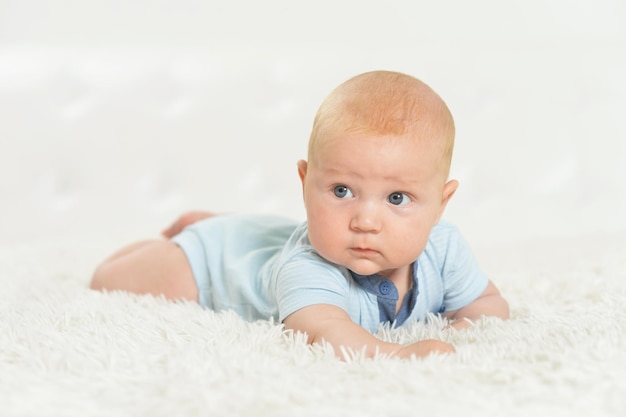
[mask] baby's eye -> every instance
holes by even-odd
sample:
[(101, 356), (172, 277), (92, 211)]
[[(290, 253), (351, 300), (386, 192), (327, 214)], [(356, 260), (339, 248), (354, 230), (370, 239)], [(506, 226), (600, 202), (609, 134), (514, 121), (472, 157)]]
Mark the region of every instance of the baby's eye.
[(333, 191), (335, 196), (339, 198), (351, 198), (353, 195), (350, 189), (346, 186), (342, 185), (339, 185), (334, 187)]
[(398, 206), (407, 204), (411, 201), (409, 196), (403, 193), (399, 192), (394, 192), (388, 196), (388, 200), (391, 204), (396, 205)]

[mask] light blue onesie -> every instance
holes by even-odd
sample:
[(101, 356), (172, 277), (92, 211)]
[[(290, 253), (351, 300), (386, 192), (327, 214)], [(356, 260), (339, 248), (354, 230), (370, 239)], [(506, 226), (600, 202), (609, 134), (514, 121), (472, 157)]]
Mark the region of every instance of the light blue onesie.
[(173, 239), (184, 251), (190, 263), (199, 291), (199, 301), (201, 305), (216, 311), (231, 309), (247, 320), (275, 318), (279, 323), (298, 309), (315, 304), (332, 304), (346, 311), (354, 322), (374, 333), (382, 322), (391, 322), (399, 325), (424, 318), (428, 314), (459, 309), (475, 300), (486, 288), (488, 279), (480, 269), (468, 246), (454, 226), (442, 221), (433, 228), (425, 250), (414, 263), (413, 286), (404, 299), (400, 312), (396, 315), (395, 309), (399, 294), (392, 282), (381, 276), (360, 276), (338, 265), (330, 263), (319, 256), (309, 242), (306, 223), (299, 224), (281, 217), (262, 215), (237, 214), (213, 217), (191, 225)]

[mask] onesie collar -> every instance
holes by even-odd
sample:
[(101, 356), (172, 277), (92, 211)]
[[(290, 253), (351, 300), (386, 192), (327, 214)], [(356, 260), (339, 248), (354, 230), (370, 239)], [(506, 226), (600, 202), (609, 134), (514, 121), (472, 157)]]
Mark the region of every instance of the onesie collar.
[(399, 296), (397, 289), (393, 282), (386, 277), (377, 274), (369, 275), (361, 275), (349, 270), (351, 275), (359, 286), (367, 292), (377, 297), (380, 323), (392, 323), (392, 326), (400, 326), (407, 320), (414, 308), (416, 303), (418, 292), (418, 281), (416, 277), (416, 273), (417, 263), (412, 267), (413, 273), (412, 285), (405, 296), (398, 314), (396, 315), (396, 306)]

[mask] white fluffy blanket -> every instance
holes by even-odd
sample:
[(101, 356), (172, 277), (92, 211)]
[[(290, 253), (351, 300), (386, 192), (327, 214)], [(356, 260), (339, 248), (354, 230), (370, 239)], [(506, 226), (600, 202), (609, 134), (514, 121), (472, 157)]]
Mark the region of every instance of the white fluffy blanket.
[(406, 343), (429, 337), (441, 338), (457, 346), (457, 354), (407, 362), (388, 358), (362, 359), (358, 353), (347, 356), (347, 362), (338, 361), (328, 347), (308, 347), (301, 336), (284, 332), (280, 325), (269, 322), (246, 323), (233, 314), (208, 312), (192, 303), (172, 303), (146, 296), (139, 297), (121, 293), (103, 294), (86, 289), (92, 267), (113, 248), (110, 242), (87, 242), (66, 237), (59, 242), (42, 242), (0, 248), (0, 414), (4, 416), (352, 416), (496, 416), (626, 416), (626, 235), (589, 237), (565, 241), (537, 241), (477, 250), (484, 265), (511, 303), (512, 317), (510, 321), (485, 320), (464, 331), (444, 330), (444, 323), (437, 319), (400, 329), (381, 329), (379, 337)]

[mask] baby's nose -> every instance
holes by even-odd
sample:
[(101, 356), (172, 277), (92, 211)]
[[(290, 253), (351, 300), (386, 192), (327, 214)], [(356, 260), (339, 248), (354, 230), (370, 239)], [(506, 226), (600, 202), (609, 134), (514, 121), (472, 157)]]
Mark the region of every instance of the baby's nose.
[(366, 202), (362, 204), (359, 204), (352, 217), (350, 225), (351, 229), (361, 232), (376, 233), (380, 231), (382, 222), (381, 222), (379, 209), (377, 205), (373, 203)]

